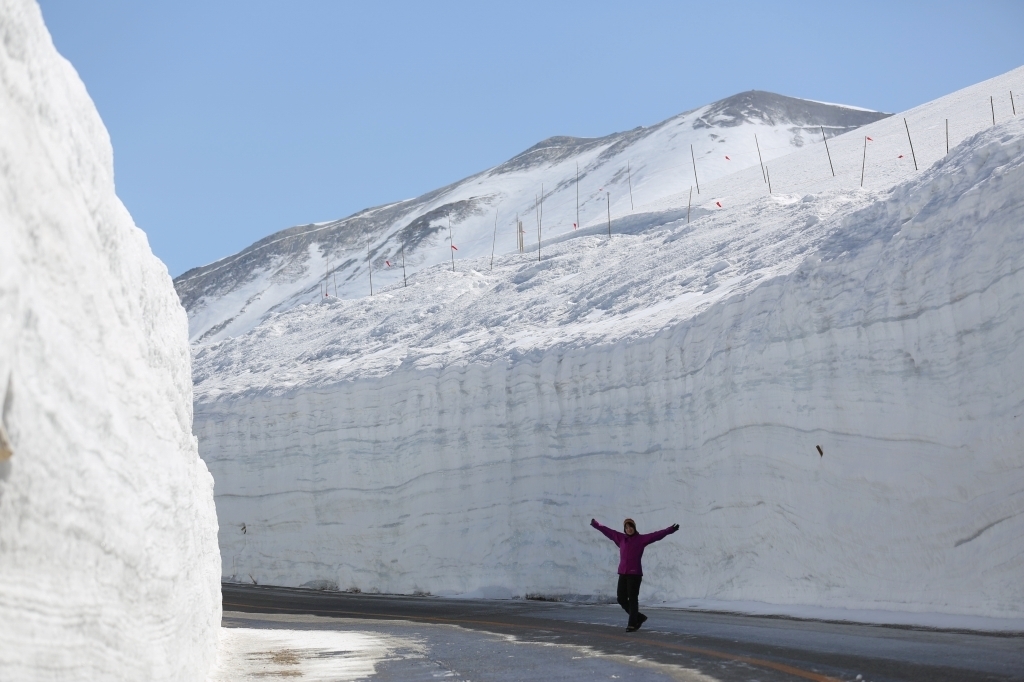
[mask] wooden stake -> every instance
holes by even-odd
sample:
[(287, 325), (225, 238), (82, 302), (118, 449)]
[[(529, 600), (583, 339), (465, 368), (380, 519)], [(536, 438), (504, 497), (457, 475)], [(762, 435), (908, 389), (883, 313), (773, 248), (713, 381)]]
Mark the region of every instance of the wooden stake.
[(695, 182), (697, 189), (698, 194), (700, 193), (699, 186), (699, 181), (697, 177), (697, 172), (695, 162), (695, 158), (692, 143), (691, 146), (691, 157), (693, 165), (694, 172), (695, 178)]
[(610, 193), (606, 193), (607, 214), (608, 216), (608, 235), (610, 240), (611, 234), (610, 208)]
[(769, 187), (769, 191), (770, 195), (772, 194), (772, 190), (770, 180), (770, 174), (768, 169), (766, 165), (765, 168), (766, 181), (767, 181)]
[(629, 160), (627, 160), (627, 168), (629, 187), (631, 203), (631, 211), (634, 210), (633, 198), (632, 194), (631, 181), (631, 173)]
[(1011, 89), (1010, 94), (1011, 104), (1013, 115), (1016, 116), (1015, 106), (1013, 94)]
[(864, 136), (864, 147), (862, 159), (862, 173), (861, 182), (860, 186), (863, 187), (864, 179), (865, 168), (866, 158), (866, 147), (868, 139), (867, 136)]
[(823, 126), (819, 126), (823, 136), (823, 140), (825, 144), (826, 150), (828, 157), (833, 177), (835, 177), (834, 167), (832, 163), (829, 148), (828, 150), (827, 140), (824, 133)]
[(407, 287), (407, 282), (406, 269), (404, 253), (404, 241), (401, 247), (402, 256), (403, 272), (403, 282), (405, 287)]
[(905, 124), (906, 129), (908, 137), (908, 141), (910, 145), (912, 153), (912, 157), (914, 162), (915, 168), (917, 172), (918, 168), (916, 161), (916, 155), (913, 148), (912, 141), (909, 131), (909, 126), (908, 126), (906, 118), (904, 118)]
[(492, 253), (490, 265), (490, 270), (493, 270), (493, 264), (495, 248), (496, 240), (496, 232), (498, 217), (498, 210), (496, 207), (496, 213), (494, 229), (492, 240)]
[(759, 158), (759, 162), (762, 170), (763, 182), (766, 182), (765, 169), (757, 138), (755, 133), (755, 144), (757, 148)]
[(687, 212), (687, 225), (690, 221), (690, 211), (692, 200), (693, 187), (691, 186), (689, 193), (688, 205)]
[(454, 248), (452, 248), (454, 245), (452, 233), (450, 214), (450, 209), (448, 212), (448, 218), (450, 238), (450, 248), (452, 268), (453, 273), (455, 272), (454, 259)]
[(994, 100), (993, 96), (990, 96), (990, 104), (992, 115), (992, 124), (994, 127), (995, 123), (994, 104)]

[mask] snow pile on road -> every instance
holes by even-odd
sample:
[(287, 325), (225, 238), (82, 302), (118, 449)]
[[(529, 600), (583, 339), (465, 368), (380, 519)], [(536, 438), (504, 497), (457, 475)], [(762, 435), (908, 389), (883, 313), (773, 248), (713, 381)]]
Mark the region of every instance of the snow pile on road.
[[(902, 117), (871, 124), (869, 153), (892, 156), (873, 189), (859, 189), (859, 168), (836, 151), (865, 144), (861, 130), (832, 150), (838, 176), (805, 182), (804, 191), (769, 195), (755, 166), (756, 195), (733, 176), (718, 181), (721, 208), (689, 223), (677, 214), (634, 233), (555, 240), (538, 256), (515, 253), (457, 263), (457, 271), (430, 268), (408, 287), (357, 300), (331, 300), (273, 315), (246, 335), (195, 348), (196, 434), (216, 481), (224, 574), (237, 581), (369, 591), (608, 596), (614, 588), (615, 548), (586, 525), (592, 515), (612, 525), (631, 515), (645, 532), (678, 520), (683, 530), (648, 550), (645, 594), (656, 600), (711, 600), (1004, 617), (1024, 614), (1024, 592), (1017, 568), (1024, 556), (1024, 296), (1024, 122), (1015, 118), (972, 135), (945, 155), (942, 141), (917, 141), (918, 174), (899, 157)], [(925, 127), (924, 114), (963, 121), (985, 88), (1021, 87), (1023, 69), (906, 113), (913, 125)], [(775, 162), (797, 183), (815, 148)]]
[(200, 458), (191, 429), (191, 382), (185, 318), (165, 267), (152, 255), (146, 239), (115, 195), (112, 154), (107, 132), (74, 69), (57, 54), (34, 1), (0, 0), (0, 235), (0, 423), (7, 448), (0, 448), (0, 673), (4, 680), (39, 679), (203, 680), (213, 661), (220, 615), (219, 566), (211, 477)]
[(221, 628), (218, 660), (209, 678), (209, 682), (242, 682), (270, 678), (300, 678), (305, 682), (345, 682), (368, 679), (375, 675), (380, 662), (390, 657), (394, 649), (401, 645), (416, 647), (415, 643), (408, 643), (370, 631), (355, 631), (242, 628)]

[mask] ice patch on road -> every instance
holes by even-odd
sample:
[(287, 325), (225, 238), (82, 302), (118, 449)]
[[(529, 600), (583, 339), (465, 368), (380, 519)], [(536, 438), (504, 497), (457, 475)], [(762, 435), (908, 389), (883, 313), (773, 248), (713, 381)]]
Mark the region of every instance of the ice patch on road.
[[(341, 682), (366, 678), (375, 674), (377, 663), (389, 656), (397, 644), (393, 639), (376, 633), (326, 630), (257, 629), (249, 628), (221, 628), (217, 665), (209, 682), (235, 682), (280, 677), (295, 678), (307, 681)], [(412, 643), (402, 641), (407, 648)]]

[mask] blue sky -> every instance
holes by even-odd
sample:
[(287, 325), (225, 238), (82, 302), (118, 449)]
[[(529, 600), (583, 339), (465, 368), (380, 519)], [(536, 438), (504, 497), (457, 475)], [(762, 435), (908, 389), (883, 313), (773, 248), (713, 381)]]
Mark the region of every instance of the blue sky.
[(337, 2), (41, 0), (43, 14), (58, 50), (76, 66), (112, 135), (118, 193), (173, 276), (235, 252), (262, 237), (289, 226), (339, 218), (366, 207), (412, 197), (494, 165), (552, 135), (597, 136), (652, 123), (743, 90), (757, 89), (896, 112), (1024, 64), (1024, 2), (691, 3), (631, 2)]

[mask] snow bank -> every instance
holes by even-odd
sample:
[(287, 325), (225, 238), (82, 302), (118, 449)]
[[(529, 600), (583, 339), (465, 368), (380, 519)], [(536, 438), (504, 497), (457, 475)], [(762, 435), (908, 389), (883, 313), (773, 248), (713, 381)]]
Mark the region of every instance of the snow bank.
[(413, 286), (369, 299), (303, 306), (273, 317), (247, 335), (196, 352), (196, 434), (216, 481), (225, 577), (237, 580), (370, 591), (610, 596), (614, 588), (615, 548), (586, 524), (593, 515), (614, 526), (629, 514), (646, 532), (678, 520), (683, 530), (648, 550), (644, 593), (651, 601), (696, 599), (1008, 618), (1024, 615), (1019, 567), (1024, 555), (1024, 243), (1024, 122), (1017, 118), (969, 138), (928, 169), (886, 189), (837, 188), (810, 195), (767, 196), (696, 221), (674, 220), (658, 230), (600, 240), (593, 236), (555, 245), (540, 264), (514, 254), (499, 258), (492, 273), (482, 258), (458, 274), (432, 269)]
[(164, 266), (152, 255), (146, 239), (115, 195), (111, 144), (97, 112), (72, 67), (56, 53), (36, 5), (25, 0), (0, 0), (0, 229), (0, 424), (11, 449), (0, 453), (0, 664), (3, 679), (71, 679), (202, 680), (213, 662), (220, 615), (217, 532), (211, 477), (199, 457), (191, 428), (191, 382), (186, 320)]

